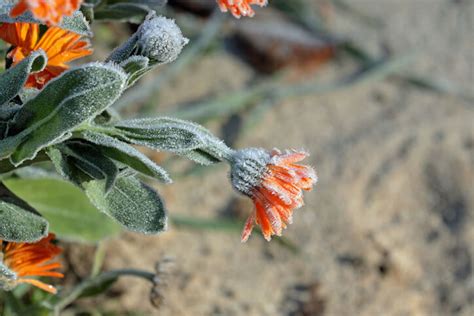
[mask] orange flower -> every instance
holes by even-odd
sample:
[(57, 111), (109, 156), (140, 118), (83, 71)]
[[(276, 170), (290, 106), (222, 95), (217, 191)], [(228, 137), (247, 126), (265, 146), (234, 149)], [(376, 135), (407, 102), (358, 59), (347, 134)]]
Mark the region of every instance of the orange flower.
[(0, 26), (0, 38), (9, 43), (15, 47), (7, 56), (13, 60), (13, 64), (16, 64), (29, 55), (31, 52), (42, 49), (48, 57), (47, 67), (44, 70), (30, 75), (26, 84), (27, 87), (34, 87), (40, 89), (49, 81), (70, 67), (65, 63), (90, 54), (92, 53), (88, 41), (80, 40), (81, 36), (72, 32), (56, 27), (51, 27), (40, 37), (40, 29), (38, 24), (26, 23), (5, 23)]
[(252, 17), (256, 14), (250, 5), (258, 5), (262, 7), (267, 5), (268, 0), (217, 0), (219, 6), (222, 12), (230, 11), (236, 18), (240, 18), (242, 16), (247, 16)]
[(247, 241), (255, 223), (260, 226), (265, 239), (270, 240), (272, 235), (281, 235), (282, 229), (286, 228), (287, 224), (291, 224), (293, 211), (303, 205), (303, 190), (309, 191), (317, 181), (317, 177), (313, 168), (296, 163), (307, 157), (308, 153), (295, 151), (283, 153), (275, 149), (271, 152), (256, 148), (242, 150), (234, 154), (231, 175), (232, 183), (235, 189), (251, 198), (255, 204), (255, 209), (247, 220), (241, 238), (242, 242)]
[(35, 243), (27, 243), (5, 242), (2, 249), (3, 259), (3, 266), (7, 268), (12, 275), (10, 284), (7, 284), (7, 289), (11, 289), (21, 283), (28, 283), (48, 292), (56, 294), (57, 290), (53, 286), (33, 278), (34, 277), (51, 277), (62, 278), (63, 274), (54, 270), (62, 267), (59, 262), (50, 262), (53, 258), (60, 254), (62, 250), (51, 242), (55, 237), (55, 234), (51, 234)]
[(34, 17), (48, 25), (55, 25), (61, 22), (63, 16), (69, 16), (73, 14), (77, 10), (78, 10), (83, 0), (20, 0), (18, 4), (14, 7), (10, 13), (11, 17), (16, 17), (22, 14), (29, 9), (33, 13)]

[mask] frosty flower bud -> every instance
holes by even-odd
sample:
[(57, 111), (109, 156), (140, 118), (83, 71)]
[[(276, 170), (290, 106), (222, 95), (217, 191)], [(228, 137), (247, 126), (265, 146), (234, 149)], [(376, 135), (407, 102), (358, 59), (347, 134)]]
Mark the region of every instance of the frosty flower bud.
[(251, 148), (235, 152), (232, 158), (230, 176), (233, 187), (239, 192), (251, 198), (255, 204), (255, 209), (247, 220), (242, 235), (242, 242), (246, 242), (252, 231), (255, 222), (260, 226), (265, 239), (270, 240), (272, 235), (281, 235), (282, 229), (292, 222), (292, 212), (303, 205), (303, 190), (309, 191), (317, 181), (317, 175), (312, 167), (296, 164), (308, 156), (306, 152), (290, 151), (283, 153), (276, 149), (270, 152), (259, 148)]
[(137, 45), (139, 54), (147, 57), (154, 62), (163, 63), (168, 63), (174, 61), (182, 51), (183, 47), (190, 41), (184, 37), (180, 29), (173, 20), (162, 17), (157, 17), (153, 11), (147, 17), (143, 24), (139, 28), (137, 35), (138, 36)]

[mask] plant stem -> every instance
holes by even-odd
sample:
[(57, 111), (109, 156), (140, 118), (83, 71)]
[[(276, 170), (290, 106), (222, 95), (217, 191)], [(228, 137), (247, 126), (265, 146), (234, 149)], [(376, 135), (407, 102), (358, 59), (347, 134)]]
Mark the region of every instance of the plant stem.
[(96, 248), (94, 256), (94, 260), (91, 273), (91, 277), (93, 278), (100, 274), (101, 267), (102, 268), (105, 256), (105, 245), (104, 241), (99, 241)]
[(56, 303), (54, 305), (54, 315), (59, 316), (62, 310), (72, 303), (82, 295), (87, 289), (92, 288), (99, 286), (108, 282), (112, 282), (120, 277), (125, 276), (130, 276), (142, 278), (149, 281), (153, 283), (153, 281), (155, 274), (147, 271), (132, 269), (119, 269), (121, 270), (116, 270), (105, 272), (94, 277), (92, 277), (83, 281), (79, 284), (68, 294), (62, 298)]

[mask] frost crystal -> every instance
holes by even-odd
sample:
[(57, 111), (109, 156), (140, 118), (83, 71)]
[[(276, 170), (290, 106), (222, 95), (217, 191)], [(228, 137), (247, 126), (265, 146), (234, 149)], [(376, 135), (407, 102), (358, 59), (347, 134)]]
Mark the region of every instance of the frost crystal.
[(164, 63), (168, 63), (175, 60), (189, 40), (183, 36), (182, 32), (173, 20), (162, 17), (157, 17), (155, 13), (151, 12), (147, 17), (144, 23), (140, 27), (138, 31), (138, 42), (137, 42), (140, 55), (146, 56), (155, 62)]
[(267, 165), (271, 159), (269, 152), (260, 148), (249, 148), (247, 149), (241, 150), (235, 153), (233, 157), (233, 162), (231, 172), (230, 174), (233, 187), (238, 191), (247, 196), (252, 196), (252, 191), (255, 187), (259, 186), (267, 172)]

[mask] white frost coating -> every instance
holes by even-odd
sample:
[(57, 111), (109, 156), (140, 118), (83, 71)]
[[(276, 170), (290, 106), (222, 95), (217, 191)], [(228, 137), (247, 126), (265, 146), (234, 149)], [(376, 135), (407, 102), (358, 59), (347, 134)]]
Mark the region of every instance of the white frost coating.
[(188, 39), (184, 37), (181, 31), (174, 21), (174, 20), (163, 17), (157, 17), (155, 12), (153, 11), (148, 14), (146, 19), (137, 32), (139, 38), (137, 44), (141, 55), (148, 57), (155, 62), (164, 63), (168, 63), (174, 61), (181, 52), (183, 48), (189, 41)]
[(123, 131), (127, 141), (142, 145), (147, 146), (156, 150), (164, 150), (174, 152), (178, 154), (186, 154), (193, 150), (201, 149), (211, 156), (220, 160), (229, 155), (230, 149), (221, 141), (200, 125), (190, 122), (173, 118), (165, 117), (154, 118), (134, 119), (120, 122), (115, 126)]
[(266, 150), (261, 148), (250, 148), (238, 151), (233, 156), (233, 161), (230, 176), (233, 187), (239, 192), (248, 196), (252, 196), (253, 189), (261, 185), (263, 178), (267, 175), (268, 171), (267, 165), (271, 159), (270, 153)]
[[(28, 115), (25, 125), (29, 127), (16, 135), (5, 140), (11, 139), (12, 146), (14, 145), (18, 146), (17, 151), (9, 159), (16, 167), (26, 160), (33, 159), (41, 149), (62, 141), (70, 135), (71, 130), (85, 121), (89, 121), (101, 112), (116, 100), (121, 94), (125, 86), (127, 76), (123, 69), (113, 63), (104, 64), (96, 62), (71, 69), (50, 81), (36, 98), (25, 104), (22, 109), (26, 112), (31, 111), (28, 107), (33, 108), (37, 107), (37, 103), (43, 101), (45, 95), (52, 94), (51, 87), (68, 76), (75, 76), (82, 71), (92, 71), (94, 69), (105, 69), (110, 70), (109, 77), (88, 77), (88, 82), (81, 85), (77, 85), (68, 91), (69, 95), (65, 96), (59, 104), (53, 104), (51, 110), (42, 109), (41, 117), (36, 116), (32, 122)], [(47, 122), (51, 122), (56, 116), (60, 112), (65, 115), (64, 111), (68, 111), (69, 121), (61, 120), (65, 125), (50, 131)], [(104, 89), (110, 87), (110, 95), (100, 95), (106, 99), (102, 100), (96, 99), (98, 94), (93, 92), (98, 89)], [(69, 109), (68, 102), (73, 102), (76, 98), (84, 105)], [(43, 138), (44, 135), (48, 140), (41, 139), (41, 144), (37, 143), (39, 138)], [(15, 123), (22, 113), (20, 111), (15, 118)], [(111, 90), (114, 85), (119, 85), (115, 89)], [(73, 122), (71, 117), (78, 118)], [(21, 145), (14, 142), (19, 140)], [(108, 79), (111, 82), (103, 82)]]
[(129, 157), (129, 158), (137, 161), (141, 164), (137, 170), (135, 164), (131, 165), (125, 161), (121, 161), (112, 156), (111, 158), (119, 161), (138, 171), (143, 173), (143, 170), (139, 170), (142, 168), (146, 169), (148, 171), (155, 177), (166, 183), (173, 183), (166, 171), (151, 160), (145, 155), (133, 147), (112, 137), (102, 134), (87, 131), (83, 133), (83, 137), (87, 140), (97, 145), (103, 146), (114, 149)]

